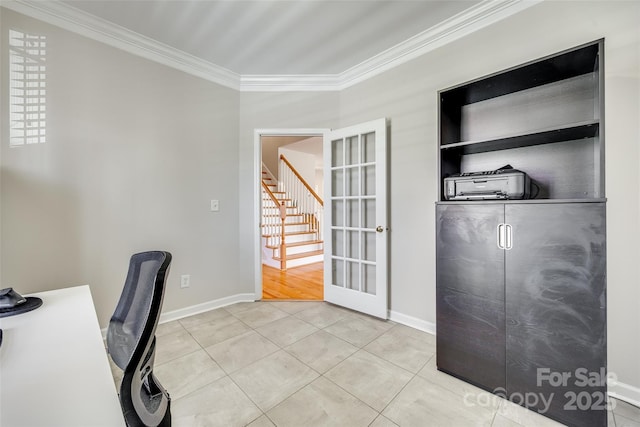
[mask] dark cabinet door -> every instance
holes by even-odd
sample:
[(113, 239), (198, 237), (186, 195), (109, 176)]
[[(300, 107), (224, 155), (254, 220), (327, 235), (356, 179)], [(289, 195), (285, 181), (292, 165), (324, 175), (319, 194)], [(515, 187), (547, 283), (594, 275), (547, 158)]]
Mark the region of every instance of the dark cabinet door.
[(437, 365), (439, 369), (490, 391), (503, 390), (505, 386), (505, 353), (504, 260), (504, 251), (498, 247), (497, 240), (498, 225), (504, 221), (504, 206), (495, 204), (461, 205), (437, 205), (436, 212), (437, 236), (436, 257), (437, 351)]
[(607, 421), (606, 404), (606, 382), (605, 208), (604, 203), (565, 203), (567, 204), (505, 205), (505, 221), (512, 226), (512, 249), (506, 251), (506, 388), (513, 401), (519, 400), (526, 406), (569, 425), (578, 426), (605, 426)]

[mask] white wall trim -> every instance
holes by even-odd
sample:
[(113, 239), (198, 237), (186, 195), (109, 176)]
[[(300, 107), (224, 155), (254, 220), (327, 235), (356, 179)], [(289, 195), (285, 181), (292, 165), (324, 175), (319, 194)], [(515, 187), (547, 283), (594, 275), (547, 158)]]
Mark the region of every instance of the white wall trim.
[(499, 21), (524, 10), (544, 0), (484, 0), (479, 3), (421, 33), (420, 33), (365, 61), (340, 74), (341, 89), (347, 88), (391, 69)]
[(253, 302), (256, 300), (254, 294), (248, 293), (243, 294), (238, 294), (214, 300), (184, 308), (162, 313), (159, 320), (159, 323), (164, 323), (180, 319), (212, 310), (220, 308), (241, 302)]
[(65, 3), (50, 1), (26, 0), (8, 0), (1, 3), (4, 7), (128, 52), (233, 89), (250, 92), (289, 91), (337, 91), (347, 88), (391, 69), (451, 42), (517, 13), (543, 1), (539, 0), (485, 0), (417, 35), (341, 73), (329, 75), (240, 75), (229, 70), (87, 13)]
[(337, 91), (341, 90), (343, 86), (340, 75), (319, 75), (242, 75), (240, 78), (240, 90), (244, 92), (304, 91)]
[(388, 316), (390, 320), (422, 331), (435, 335), (436, 333), (436, 324), (417, 318), (401, 313), (389, 310), (388, 312)]
[(261, 136), (268, 136), (306, 135), (310, 137), (315, 136), (323, 136), (330, 129), (322, 128), (276, 128), (274, 129), (254, 129), (254, 188), (253, 205), (255, 233), (254, 238), (254, 286), (256, 299), (262, 299), (262, 241), (260, 225), (261, 221), (261, 193), (262, 159), (262, 153)]
[(608, 385), (608, 394), (612, 397), (626, 402), (638, 407), (640, 407), (640, 388), (635, 387), (618, 381), (609, 381), (607, 385)]
[[(161, 313), (159, 320), (160, 324), (184, 318), (190, 316), (195, 315), (241, 302), (255, 302), (255, 294), (237, 294), (231, 296), (218, 299), (172, 311)], [(101, 329), (103, 339), (106, 339), (106, 336), (108, 327)]]

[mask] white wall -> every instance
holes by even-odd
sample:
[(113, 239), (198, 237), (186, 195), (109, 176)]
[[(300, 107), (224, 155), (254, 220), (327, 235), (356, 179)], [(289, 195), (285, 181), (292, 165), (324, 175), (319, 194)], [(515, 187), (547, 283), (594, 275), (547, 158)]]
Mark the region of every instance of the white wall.
[[(47, 35), (47, 143), (9, 149), (8, 92), (2, 92), (1, 176), (2, 232), (1, 287), (14, 286), (21, 294), (81, 284), (90, 284), (101, 326), (105, 327), (123, 287), (130, 255), (137, 251), (160, 249), (171, 251), (173, 259), (164, 309), (169, 311), (242, 292), (238, 285), (238, 130), (239, 96), (237, 92), (138, 57), (1, 8), (3, 38), (10, 28)], [(2, 88), (8, 88), (7, 41), (2, 39)], [(178, 283), (180, 274), (191, 274), (191, 288), (181, 290)], [(209, 199), (220, 199), (220, 213), (209, 212)]]
[(345, 126), (383, 116), (389, 117), (391, 124), (390, 158), (391, 202), (391, 311), (429, 322), (435, 323), (435, 234), (434, 203), (437, 199), (437, 91), (506, 68), (600, 38), (605, 37), (605, 98), (606, 176), (608, 243), (608, 348), (609, 369), (623, 382), (635, 388), (621, 390), (640, 402), (640, 255), (640, 177), (639, 173), (640, 145), (640, 2), (590, 1), (582, 2), (546, 1), (518, 14), (340, 93), (341, 125)]
[(305, 181), (313, 188), (315, 188), (315, 175), (316, 177), (315, 166), (316, 160), (314, 155), (286, 148), (289, 146), (279, 147), (279, 155), (283, 155), (295, 168)]
[(323, 198), (324, 167), (323, 162), (323, 135), (318, 135), (284, 146), (280, 149), (290, 162), (298, 169), (298, 164), (304, 164), (304, 173), (298, 170), (306, 181), (314, 190), (319, 197)]
[(279, 167), (279, 149), (283, 146), (292, 144), (306, 138), (305, 136), (285, 135), (274, 135), (270, 136), (264, 136), (261, 138), (262, 156), (262, 161), (273, 175), (278, 179)]

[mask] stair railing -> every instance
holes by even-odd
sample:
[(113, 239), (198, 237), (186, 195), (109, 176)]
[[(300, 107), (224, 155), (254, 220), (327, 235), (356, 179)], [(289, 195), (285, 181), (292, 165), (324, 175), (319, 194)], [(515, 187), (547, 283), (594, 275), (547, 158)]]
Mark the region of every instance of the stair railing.
[(266, 239), (266, 246), (279, 247), (280, 263), (280, 270), (286, 270), (286, 253), (285, 230), (286, 210), (285, 201), (277, 199), (273, 193), (266, 184), (262, 180), (262, 187), (263, 201), (270, 199), (274, 204), (274, 208), (279, 212), (275, 215), (264, 215), (264, 208), (262, 219), (262, 231), (263, 235)]
[(323, 210), (323, 201), (287, 159), (281, 153), (279, 165), (279, 189), (286, 192), (288, 197), (292, 200), (293, 205), (298, 207), (298, 213), (304, 214), (304, 220), (310, 224), (310, 231), (314, 232), (316, 240), (323, 240), (322, 236), (323, 232), (322, 228)]

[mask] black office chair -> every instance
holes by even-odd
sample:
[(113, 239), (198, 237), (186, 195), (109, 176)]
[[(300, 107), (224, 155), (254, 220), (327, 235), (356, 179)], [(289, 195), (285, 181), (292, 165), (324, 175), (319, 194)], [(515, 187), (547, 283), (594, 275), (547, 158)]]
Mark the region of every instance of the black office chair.
[(135, 254), (131, 257), (127, 276), (122, 294), (109, 324), (107, 334), (107, 345), (108, 351), (115, 364), (125, 372), (120, 386), (119, 398), (127, 426), (171, 426), (170, 396), (153, 375), (156, 342), (155, 333), (162, 305), (166, 281), (172, 257), (170, 253), (161, 251), (151, 251)]

